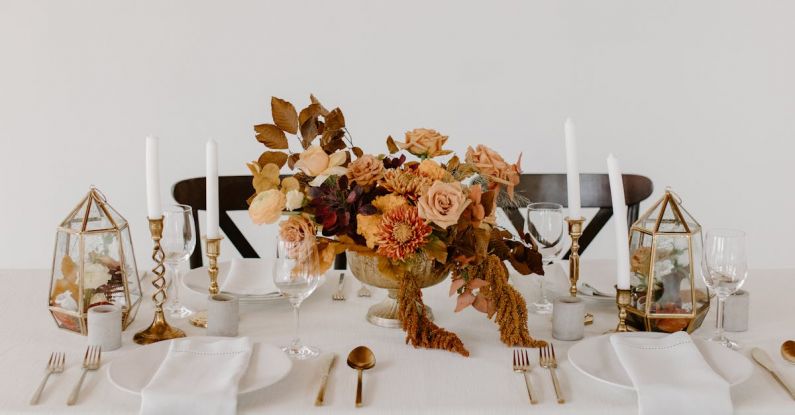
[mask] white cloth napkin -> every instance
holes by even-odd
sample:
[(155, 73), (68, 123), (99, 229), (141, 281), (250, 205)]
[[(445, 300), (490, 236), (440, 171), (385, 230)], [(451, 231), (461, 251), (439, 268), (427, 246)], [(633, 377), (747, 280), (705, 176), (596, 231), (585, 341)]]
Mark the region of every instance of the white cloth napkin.
[(640, 415), (698, 414), (703, 415), (725, 415), (733, 413), (729, 384), (709, 366), (692, 340), (686, 332), (678, 332), (659, 338), (644, 338), (630, 335), (614, 334), (610, 339), (619, 360), (627, 372), (637, 391)]
[(222, 292), (238, 295), (262, 295), (272, 293), (277, 291), (272, 276), (272, 265), (266, 261), (261, 259), (236, 259), (231, 262), (229, 271), (220, 288)]
[(171, 343), (167, 356), (149, 383), (142, 391), (141, 415), (210, 414), (232, 415), (237, 413), (238, 383), (247, 370), (252, 350), (251, 341), (246, 337), (241, 338), (227, 339), (190, 338), (175, 340)]

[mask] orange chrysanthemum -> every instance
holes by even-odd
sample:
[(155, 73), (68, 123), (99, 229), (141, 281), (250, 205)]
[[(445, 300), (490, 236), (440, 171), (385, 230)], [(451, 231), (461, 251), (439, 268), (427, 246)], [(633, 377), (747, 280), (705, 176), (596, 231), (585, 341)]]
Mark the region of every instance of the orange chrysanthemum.
[(390, 169), (385, 172), (381, 183), (383, 187), (394, 194), (401, 195), (411, 200), (416, 201), (430, 186), (432, 182), (429, 178), (417, 175), (406, 171), (395, 169)]
[(427, 242), (427, 238), (432, 230), (419, 216), (417, 207), (404, 205), (396, 208), (384, 214), (377, 234), (378, 248), (378, 254), (383, 255), (393, 260), (403, 260), (414, 252)]

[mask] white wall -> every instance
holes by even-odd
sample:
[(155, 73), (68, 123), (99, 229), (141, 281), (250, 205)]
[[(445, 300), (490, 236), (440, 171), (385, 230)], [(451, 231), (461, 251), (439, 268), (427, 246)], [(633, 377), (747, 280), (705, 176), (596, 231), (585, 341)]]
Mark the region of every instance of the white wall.
[[(0, 1), (0, 196), (0, 268), (49, 267), (55, 228), (92, 183), (101, 187), (115, 207), (130, 219), (140, 263), (148, 265), (149, 242), (145, 219), (144, 138), (148, 133), (161, 136), (163, 184), (203, 174), (203, 141), (212, 136), (221, 144), (221, 174), (245, 174), (244, 162), (256, 158), (262, 147), (253, 139), (252, 124), (270, 121), (268, 102), (272, 94), (303, 106), (312, 91), (329, 106), (340, 106), (359, 145), (380, 152), (384, 138), (415, 127), (434, 127), (451, 136), (450, 146), (459, 151), (474, 143), (487, 143), (510, 157), (522, 150), (525, 172), (560, 172), (565, 168), (561, 121), (570, 114), (578, 124), (583, 172), (603, 172), (608, 151), (620, 157), (625, 171), (650, 175), (656, 186), (655, 199), (666, 185), (672, 185), (704, 227), (734, 226), (748, 231), (752, 268), (795, 267), (795, 256), (790, 254), (795, 200), (792, 189), (795, 87), (795, 2), (781, 1), (460, 1), (182, 1)], [(612, 227), (608, 227), (590, 250), (590, 257), (612, 257)], [(259, 229), (246, 231), (265, 240)]]

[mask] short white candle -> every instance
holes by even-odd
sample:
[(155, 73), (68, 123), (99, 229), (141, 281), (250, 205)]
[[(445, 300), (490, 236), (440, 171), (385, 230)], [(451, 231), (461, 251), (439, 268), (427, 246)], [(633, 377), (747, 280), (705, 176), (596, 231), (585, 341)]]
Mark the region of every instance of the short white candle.
[(154, 137), (146, 137), (146, 183), (147, 205), (147, 214), (149, 219), (158, 219), (162, 217), (161, 203), (160, 199), (159, 170), (158, 138)]
[(213, 140), (209, 140), (206, 145), (206, 234), (208, 238), (214, 239), (220, 237), (219, 224), (219, 205), (218, 182), (218, 156), (217, 143)]
[(577, 159), (577, 150), (574, 124), (571, 118), (567, 118), (564, 125), (566, 151), (567, 173), (567, 183), (568, 199), (569, 215), (572, 219), (576, 219), (582, 216), (580, 211), (581, 205), (580, 188), (579, 173)]
[(622, 174), (618, 161), (611, 153), (607, 159), (613, 211), (613, 215), (615, 226), (616, 247), (617, 253), (616, 261), (617, 267), (617, 287), (620, 289), (630, 289), (630, 283), (629, 240), (628, 242), (627, 212), (625, 201)]

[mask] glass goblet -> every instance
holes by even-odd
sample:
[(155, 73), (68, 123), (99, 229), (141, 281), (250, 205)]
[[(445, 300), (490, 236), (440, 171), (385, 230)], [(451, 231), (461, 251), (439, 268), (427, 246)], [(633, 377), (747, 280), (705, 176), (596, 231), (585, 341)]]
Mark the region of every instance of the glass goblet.
[(164, 262), (171, 277), (170, 287), (173, 295), (170, 295), (169, 301), (164, 308), (170, 317), (177, 318), (186, 318), (194, 312), (182, 304), (179, 298), (179, 288), (181, 284), (181, 264), (188, 259), (196, 244), (196, 239), (191, 206), (177, 204), (165, 207), (163, 214), (163, 234), (160, 242), (165, 255)]
[[(528, 204), (527, 221), (529, 234), (538, 247), (539, 252), (542, 256), (545, 272), (561, 252), (565, 221), (561, 204), (544, 202)], [(544, 287), (545, 275), (539, 277), (540, 283), (540, 297), (537, 302), (533, 304), (538, 314), (548, 314), (552, 312), (553, 304), (549, 299)]]
[(739, 345), (725, 336), (723, 326), (723, 315), (725, 300), (742, 286), (746, 279), (748, 274), (745, 233), (739, 230), (727, 229), (708, 230), (705, 237), (702, 271), (702, 277), (705, 283), (717, 295), (717, 318), (715, 335), (708, 339), (731, 349), (738, 349)]
[(313, 238), (308, 238), (301, 242), (289, 242), (277, 237), (276, 256), (274, 260), (274, 268), (273, 277), (275, 285), (288, 300), (293, 307), (295, 324), (295, 336), (289, 345), (281, 349), (294, 359), (302, 360), (312, 358), (318, 355), (319, 351), (317, 348), (301, 344), (300, 337), (299, 312), (301, 303), (317, 289), (321, 277), (319, 269), (319, 257)]

